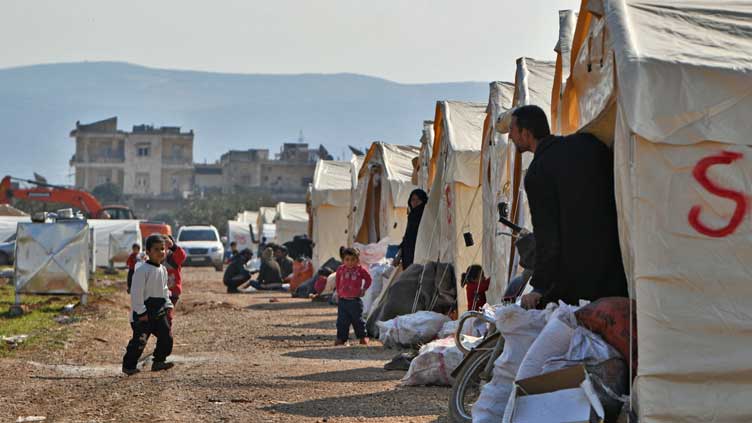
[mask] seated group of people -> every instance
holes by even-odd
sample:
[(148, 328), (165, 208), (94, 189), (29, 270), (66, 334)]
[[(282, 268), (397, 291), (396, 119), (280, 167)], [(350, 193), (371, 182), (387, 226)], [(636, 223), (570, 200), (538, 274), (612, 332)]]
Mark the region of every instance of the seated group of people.
[[(289, 257), (287, 247), (278, 245), (270, 244), (265, 246), (261, 253), (259, 269), (250, 271), (244, 267), (254, 256), (250, 249), (243, 249), (231, 258), (223, 276), (223, 282), (227, 288), (227, 293), (237, 293), (255, 290), (280, 290), (284, 283), (288, 283), (293, 271), (293, 260)], [(256, 279), (252, 279), (253, 275), (257, 275)]]

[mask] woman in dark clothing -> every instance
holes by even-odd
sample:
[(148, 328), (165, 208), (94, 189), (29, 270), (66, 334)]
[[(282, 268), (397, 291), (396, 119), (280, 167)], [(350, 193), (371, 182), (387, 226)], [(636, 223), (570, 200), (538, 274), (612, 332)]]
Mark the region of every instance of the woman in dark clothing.
[(413, 262), (418, 231), (425, 205), (428, 201), (428, 197), (425, 191), (421, 189), (414, 189), (410, 195), (408, 203), (408, 220), (404, 236), (402, 242), (399, 246), (400, 250), (398, 262), (394, 265), (401, 264), (403, 269), (409, 267)]

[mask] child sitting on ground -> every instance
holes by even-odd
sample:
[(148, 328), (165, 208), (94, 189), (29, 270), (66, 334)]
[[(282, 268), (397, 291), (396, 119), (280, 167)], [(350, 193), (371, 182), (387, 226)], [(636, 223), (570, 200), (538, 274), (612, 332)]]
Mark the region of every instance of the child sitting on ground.
[(165, 256), (165, 241), (161, 235), (155, 234), (148, 237), (145, 243), (145, 248), (150, 259), (135, 270), (132, 281), (131, 294), (131, 313), (130, 320), (133, 333), (126, 349), (126, 353), (123, 358), (122, 371), (127, 375), (132, 375), (139, 372), (137, 364), (151, 334), (157, 336), (157, 342), (153, 357), (152, 371), (166, 370), (173, 367), (174, 363), (167, 363), (166, 358), (171, 354), (173, 346), (173, 339), (170, 325), (167, 319), (167, 311), (173, 307), (169, 297), (169, 290), (167, 285), (168, 277), (166, 268), (161, 264)]
[(345, 345), (349, 337), (349, 329), (352, 324), (356, 336), (362, 345), (368, 345), (369, 340), (366, 334), (365, 322), (363, 315), (364, 308), (362, 298), (372, 282), (371, 274), (359, 263), (359, 251), (353, 248), (345, 248), (342, 253), (344, 263), (336, 270), (336, 291), (339, 298), (337, 320), (337, 338), (334, 346)]
[(132, 251), (127, 260), (126, 263), (128, 269), (127, 278), (127, 293), (130, 294), (131, 290), (132, 280), (133, 274), (135, 270), (136, 265), (139, 261), (139, 258), (141, 246), (135, 242), (132, 246)]

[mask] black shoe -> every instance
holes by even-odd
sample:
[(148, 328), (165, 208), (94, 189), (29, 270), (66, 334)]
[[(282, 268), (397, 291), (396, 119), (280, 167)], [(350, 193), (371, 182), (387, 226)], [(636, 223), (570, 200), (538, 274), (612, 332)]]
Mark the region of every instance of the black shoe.
[(140, 372), (140, 369), (136, 368), (128, 369), (130, 368), (122, 367), (122, 372), (128, 376), (130, 376), (136, 374)]
[(175, 366), (173, 362), (156, 362), (156, 361), (152, 363), (151, 371), (159, 371), (171, 369), (171, 368)]

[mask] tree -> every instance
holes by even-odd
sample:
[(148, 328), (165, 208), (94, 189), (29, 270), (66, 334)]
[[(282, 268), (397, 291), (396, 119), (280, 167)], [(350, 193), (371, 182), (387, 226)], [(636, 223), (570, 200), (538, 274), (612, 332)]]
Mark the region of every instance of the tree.
[(100, 203), (105, 204), (122, 204), (124, 201), (122, 190), (118, 185), (111, 183), (107, 183), (96, 186), (92, 191), (92, 194)]
[[(226, 235), (227, 221), (235, 218), (238, 213), (247, 210), (257, 210), (261, 206), (274, 205), (275, 203), (267, 193), (256, 193), (230, 194), (214, 193), (208, 194), (203, 198), (197, 198), (189, 201), (181, 208), (174, 213), (174, 229), (181, 225), (200, 224), (214, 225), (222, 234)], [(168, 216), (162, 215), (159, 220), (169, 221)]]

